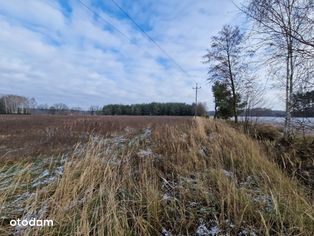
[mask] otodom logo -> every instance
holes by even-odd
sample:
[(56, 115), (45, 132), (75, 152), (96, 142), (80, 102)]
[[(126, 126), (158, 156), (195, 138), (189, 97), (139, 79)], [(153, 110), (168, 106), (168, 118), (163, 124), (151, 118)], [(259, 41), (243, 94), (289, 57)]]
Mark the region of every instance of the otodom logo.
[(36, 219), (34, 218), (29, 220), (27, 219), (22, 219), (24, 220), (19, 219), (15, 220), (16, 219), (12, 219), (10, 222), (10, 225), (13, 227), (19, 226), (20, 227), (28, 227), (26, 226), (35, 227), (42, 227), (53, 226), (53, 220), (47, 220), (49, 219), (44, 220)]

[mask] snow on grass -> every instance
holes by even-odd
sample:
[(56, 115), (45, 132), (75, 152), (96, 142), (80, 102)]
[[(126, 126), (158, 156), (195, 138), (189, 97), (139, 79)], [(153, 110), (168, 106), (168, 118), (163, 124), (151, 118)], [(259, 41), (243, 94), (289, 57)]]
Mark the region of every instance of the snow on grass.
[(209, 235), (219, 235), (217, 234), (221, 231), (220, 230), (218, 226), (214, 226), (212, 227), (211, 227), (209, 231)]
[(171, 232), (167, 230), (163, 227), (162, 230), (162, 235), (165, 236), (172, 236)]
[(147, 150), (140, 149), (138, 153), (137, 154), (138, 156), (143, 158), (146, 157), (155, 157), (155, 155), (149, 147)]
[(162, 200), (165, 201), (171, 200), (172, 198), (172, 196), (168, 193), (164, 193), (162, 196)]
[(205, 224), (202, 224), (198, 226), (196, 230), (196, 235), (199, 236), (206, 236), (210, 235), (210, 231), (206, 226)]
[(258, 235), (254, 232), (247, 229), (244, 229), (240, 231), (238, 235), (239, 236), (254, 236)]
[(228, 177), (233, 177), (234, 175), (234, 173), (230, 171), (224, 170), (223, 171), (224, 175)]

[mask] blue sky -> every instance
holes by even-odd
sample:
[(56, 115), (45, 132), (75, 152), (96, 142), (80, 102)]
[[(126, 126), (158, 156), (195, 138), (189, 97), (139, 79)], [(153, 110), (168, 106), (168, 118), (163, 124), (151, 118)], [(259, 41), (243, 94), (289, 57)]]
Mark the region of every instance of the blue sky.
[[(9, 0), (11, 1), (0, 1), (0, 94), (15, 94), (36, 98), (37, 102), (41, 104), (46, 103), (51, 104), (63, 102), (71, 106), (80, 106), (86, 109), (93, 105), (102, 105), (112, 103), (120, 103), (124, 104), (150, 102), (181, 102), (192, 103), (194, 98), (193, 79), (197, 81), (202, 87), (200, 94), (199, 101), (207, 103), (209, 109), (213, 111), (213, 100), (210, 87), (206, 82), (206, 65), (201, 63), (204, 54), (209, 46), (209, 38), (216, 34), (224, 24), (242, 24), (244, 20), (230, 0), (120, 0), (116, 0), (157, 43), (170, 54), (192, 77), (187, 77), (156, 46), (146, 39), (121, 11), (109, 0), (81, 0), (99, 14), (100, 18), (90, 12), (80, 4), (78, 0)], [(123, 35), (102, 20), (102, 18), (109, 22), (121, 31)], [(277, 108), (277, 103), (272, 102), (271, 106)]]

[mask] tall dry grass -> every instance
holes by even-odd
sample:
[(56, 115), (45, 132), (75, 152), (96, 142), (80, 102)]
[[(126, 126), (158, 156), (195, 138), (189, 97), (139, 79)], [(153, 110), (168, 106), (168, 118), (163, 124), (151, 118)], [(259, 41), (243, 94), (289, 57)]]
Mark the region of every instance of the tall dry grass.
[[(42, 187), (35, 190), (29, 200), (25, 200), (23, 218), (54, 219), (55, 227), (14, 229), (17, 234), (26, 235), (210, 235), (215, 232), (220, 235), (312, 235), (314, 231), (313, 202), (302, 187), (285, 175), (263, 152), (256, 142), (222, 122), (202, 119), (197, 119), (193, 124), (187, 123), (176, 125), (156, 125), (151, 129), (141, 130), (126, 137), (106, 138), (99, 136), (92, 136), (88, 143), (79, 145), (65, 163), (62, 176)], [(17, 191), (21, 177), (10, 184), (11, 194)], [(6, 227), (3, 233), (12, 232), (12, 228)]]

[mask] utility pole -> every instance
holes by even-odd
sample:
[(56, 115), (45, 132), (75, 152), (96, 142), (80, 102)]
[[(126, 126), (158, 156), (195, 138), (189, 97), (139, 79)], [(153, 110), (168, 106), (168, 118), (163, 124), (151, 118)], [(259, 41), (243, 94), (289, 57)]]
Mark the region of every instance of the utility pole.
[(197, 111), (198, 97), (198, 90), (202, 88), (200, 87), (198, 87), (198, 83), (197, 82), (195, 88), (192, 89), (195, 89), (196, 93), (195, 94), (195, 112), (194, 117), (195, 119), (197, 115)]

